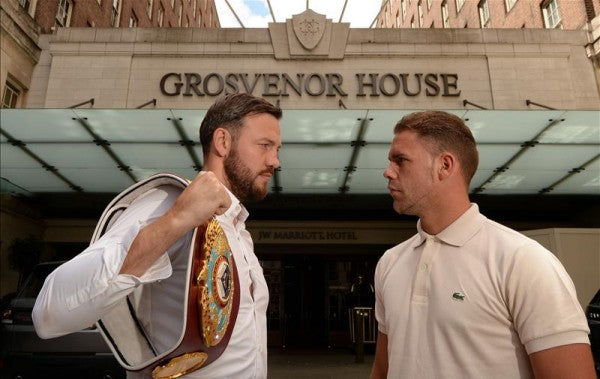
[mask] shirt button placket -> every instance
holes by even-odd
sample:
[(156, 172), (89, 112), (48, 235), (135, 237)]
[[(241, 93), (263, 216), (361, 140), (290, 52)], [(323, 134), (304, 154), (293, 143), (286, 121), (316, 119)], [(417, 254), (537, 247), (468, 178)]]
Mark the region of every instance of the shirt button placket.
[(436, 246), (435, 241), (435, 237), (431, 236), (428, 236), (425, 243), (419, 262), (417, 266), (417, 271), (415, 277), (415, 281), (413, 286), (414, 290), (412, 300), (418, 302), (427, 302), (428, 294), (428, 287), (430, 271), (432, 261)]

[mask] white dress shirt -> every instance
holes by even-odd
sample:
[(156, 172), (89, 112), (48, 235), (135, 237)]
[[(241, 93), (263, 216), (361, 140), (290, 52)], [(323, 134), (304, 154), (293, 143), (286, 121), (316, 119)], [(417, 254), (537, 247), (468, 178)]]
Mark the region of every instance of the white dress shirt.
[[(187, 233), (172, 246), (140, 277), (118, 274), (130, 246), (141, 228), (159, 218), (174, 204), (179, 192), (169, 187), (159, 187), (150, 191), (134, 201), (120, 217), (104, 236), (76, 257), (62, 265), (49, 275), (37, 299), (33, 312), (34, 325), (38, 334), (43, 338), (57, 337), (89, 327), (110, 310), (112, 306), (135, 290), (139, 291), (137, 313), (142, 325), (159, 354), (174, 345), (181, 334), (183, 321), (181, 317), (186, 277), (187, 257), (191, 241), (192, 232)], [(221, 356), (210, 365), (189, 374), (184, 378), (267, 378), (267, 358), (266, 313), (269, 296), (262, 269), (254, 252), (252, 239), (244, 225), (249, 213), (235, 196), (229, 192), (232, 204), (225, 213), (217, 217), (226, 235), (235, 259), (240, 285), (240, 306), (235, 326), (227, 347)], [(129, 372), (127, 378), (143, 378), (142, 374)]]

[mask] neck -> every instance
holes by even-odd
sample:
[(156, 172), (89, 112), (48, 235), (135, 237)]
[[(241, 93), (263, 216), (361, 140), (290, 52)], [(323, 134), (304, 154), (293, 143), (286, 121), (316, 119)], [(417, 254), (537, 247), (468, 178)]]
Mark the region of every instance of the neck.
[(468, 196), (466, 192), (462, 193), (454, 192), (449, 192), (442, 197), (439, 197), (435, 203), (430, 204), (430, 206), (419, 215), (421, 223), (421, 227), (427, 234), (436, 235), (442, 231), (460, 217), (463, 213), (467, 211), (471, 205)]
[(202, 171), (212, 171), (215, 175), (224, 186), (230, 190), (231, 190), (231, 187), (224, 170), (224, 165), (222, 161), (211, 157), (205, 157), (205, 161), (203, 166)]

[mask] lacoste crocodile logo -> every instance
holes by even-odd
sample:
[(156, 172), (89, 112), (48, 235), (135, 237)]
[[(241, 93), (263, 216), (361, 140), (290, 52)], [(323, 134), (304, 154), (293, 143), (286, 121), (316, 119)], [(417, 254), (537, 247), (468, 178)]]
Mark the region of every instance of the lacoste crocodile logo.
[(452, 295), (452, 299), (456, 301), (464, 301), (465, 295), (463, 293), (459, 292), (454, 292)]

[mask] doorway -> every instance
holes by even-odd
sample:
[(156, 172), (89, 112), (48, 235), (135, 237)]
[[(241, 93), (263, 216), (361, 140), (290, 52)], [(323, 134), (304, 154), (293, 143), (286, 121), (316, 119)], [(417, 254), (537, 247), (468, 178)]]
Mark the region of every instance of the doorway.
[(284, 282), (284, 326), (283, 345), (287, 347), (301, 348), (306, 347), (327, 347), (327, 337), (326, 322), (327, 318), (326, 311), (326, 267), (321, 256), (305, 255), (303, 256), (289, 256), (285, 258), (283, 274)]

